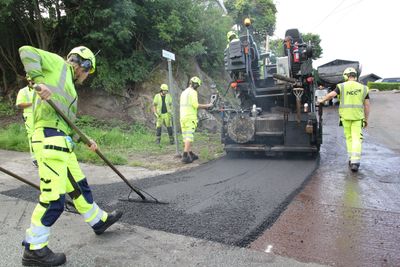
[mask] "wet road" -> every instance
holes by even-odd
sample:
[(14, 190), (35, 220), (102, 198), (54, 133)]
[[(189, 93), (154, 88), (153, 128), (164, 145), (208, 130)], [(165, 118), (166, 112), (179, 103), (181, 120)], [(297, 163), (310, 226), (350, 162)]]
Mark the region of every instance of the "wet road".
[[(393, 134), (387, 126), (384, 132), (392, 141), (385, 140), (394, 150), (384, 147), (372, 133), (381, 131), (373, 125), (386, 125), (378, 115), (371, 115), (370, 129), (366, 130), (361, 169), (358, 174), (352, 174), (348, 169), (342, 128), (337, 127), (337, 111), (331, 108), (325, 111), (324, 143), (321, 149), (320, 166), (313, 172), (319, 163), (315, 160), (305, 159), (256, 158), (250, 159), (224, 158), (200, 166), (192, 170), (135, 181), (135, 183), (161, 200), (168, 201), (170, 205), (156, 205), (119, 202), (118, 198), (126, 198), (129, 191), (124, 183), (93, 185), (95, 197), (101, 206), (107, 210), (119, 208), (124, 210), (123, 222), (127, 225), (139, 225), (149, 229), (159, 230), (184, 236), (191, 236), (237, 246), (246, 246), (267, 256), (267, 262), (273, 263), (280, 255), (303, 262), (313, 262), (336, 266), (400, 266), (400, 161), (398, 132)], [(0, 193), (35, 202), (38, 192), (23, 186), (18, 188)], [(148, 238), (139, 236), (131, 247), (125, 249), (128, 254), (136, 248), (142, 253), (140, 244)], [(150, 242), (149, 258), (153, 259), (159, 251), (159, 244)], [(169, 255), (172, 242), (164, 249), (165, 255)], [(127, 170), (127, 177), (135, 176), (134, 172)], [(393, 130), (400, 125), (394, 120)], [(190, 251), (191, 244), (181, 251)], [(154, 237), (165, 232), (155, 231)], [(125, 232), (121, 231), (119, 239), (123, 238)], [(163, 266), (163, 260), (157, 261), (159, 266)], [(375, 114), (385, 114), (376, 109)], [(259, 266), (265, 266), (264, 260)], [(94, 173), (86, 172), (91, 177)], [(74, 236), (72, 243), (77, 241)], [(383, 110), (388, 111), (388, 105)]]
[(374, 143), (369, 135), (365, 134), (362, 163), (358, 174), (352, 174), (348, 169), (342, 128), (337, 127), (337, 111), (330, 108), (324, 114), (326, 126), (324, 130), (325, 134), (321, 154), (320, 166), (302, 192), (298, 194), (273, 226), (250, 245), (251, 248), (262, 251), (268, 250), (275, 254), (291, 257), (303, 262), (314, 262), (337, 266), (400, 266), (400, 155), (395, 151)]

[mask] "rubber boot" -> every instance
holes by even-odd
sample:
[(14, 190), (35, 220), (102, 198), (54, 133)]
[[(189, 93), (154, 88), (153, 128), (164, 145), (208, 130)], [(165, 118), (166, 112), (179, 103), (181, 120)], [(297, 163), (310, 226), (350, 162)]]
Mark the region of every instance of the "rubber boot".
[(123, 213), (121, 212), (123, 211), (114, 211), (109, 214), (108, 215), (107, 220), (99, 227), (95, 229), (94, 230), (95, 234), (99, 235), (103, 234), (106, 230), (107, 229), (121, 218)]
[(181, 161), (186, 164), (194, 162), (193, 161), (193, 160), (188, 152), (184, 152), (182, 157)]
[(191, 151), (189, 153), (193, 161), (199, 159), (199, 157)]
[(162, 128), (160, 127), (158, 128), (156, 128), (156, 144), (160, 144), (161, 138), (161, 134)]
[(167, 127), (168, 134), (169, 136), (171, 146), (172, 145), (174, 144), (174, 140), (172, 127)]
[(351, 171), (354, 172), (358, 172), (359, 166), (361, 164), (353, 163), (352, 163), (350, 167)]
[(66, 257), (64, 253), (56, 253), (52, 252), (47, 246), (41, 249), (37, 250), (30, 250), (26, 248), (25, 249), (22, 259), (22, 264), (25, 266), (58, 266), (64, 264), (66, 261)]

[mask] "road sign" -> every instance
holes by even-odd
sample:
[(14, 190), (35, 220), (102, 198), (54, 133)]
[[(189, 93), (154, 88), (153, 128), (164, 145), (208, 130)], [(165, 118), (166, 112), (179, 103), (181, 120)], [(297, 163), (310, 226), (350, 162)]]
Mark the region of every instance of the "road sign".
[(175, 61), (175, 54), (165, 50), (162, 50), (162, 56), (168, 59)]

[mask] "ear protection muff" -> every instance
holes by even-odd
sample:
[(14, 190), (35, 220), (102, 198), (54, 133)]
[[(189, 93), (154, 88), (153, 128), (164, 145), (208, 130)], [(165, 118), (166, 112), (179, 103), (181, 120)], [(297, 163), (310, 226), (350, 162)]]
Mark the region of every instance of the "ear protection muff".
[(68, 59), (68, 61), (76, 63), (81, 67), (83, 68), (85, 72), (89, 72), (92, 67), (92, 62), (90, 60), (84, 59), (78, 55), (76, 54), (72, 54)]
[(90, 60), (89, 60), (83, 59), (85, 60), (81, 60), (80, 65), (84, 70), (85, 72), (89, 72), (92, 67), (92, 64)]
[(345, 74), (343, 74), (344, 81), (348, 81), (348, 76)]

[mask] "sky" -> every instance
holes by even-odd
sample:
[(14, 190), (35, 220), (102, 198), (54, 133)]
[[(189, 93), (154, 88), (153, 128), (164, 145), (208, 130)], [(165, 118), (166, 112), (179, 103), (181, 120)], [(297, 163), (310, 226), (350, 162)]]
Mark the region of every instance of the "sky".
[(285, 29), (298, 28), (301, 33), (312, 33), (320, 35), (323, 52), (322, 57), (313, 63), (314, 68), (336, 59), (359, 61), (362, 66), (362, 75), (373, 73), (383, 78), (394, 77), (400, 77), (400, 1), (396, 0), (304, 0), (300, 1), (288, 0), (273, 0), (277, 8), (277, 21), (274, 36), (284, 39)]

